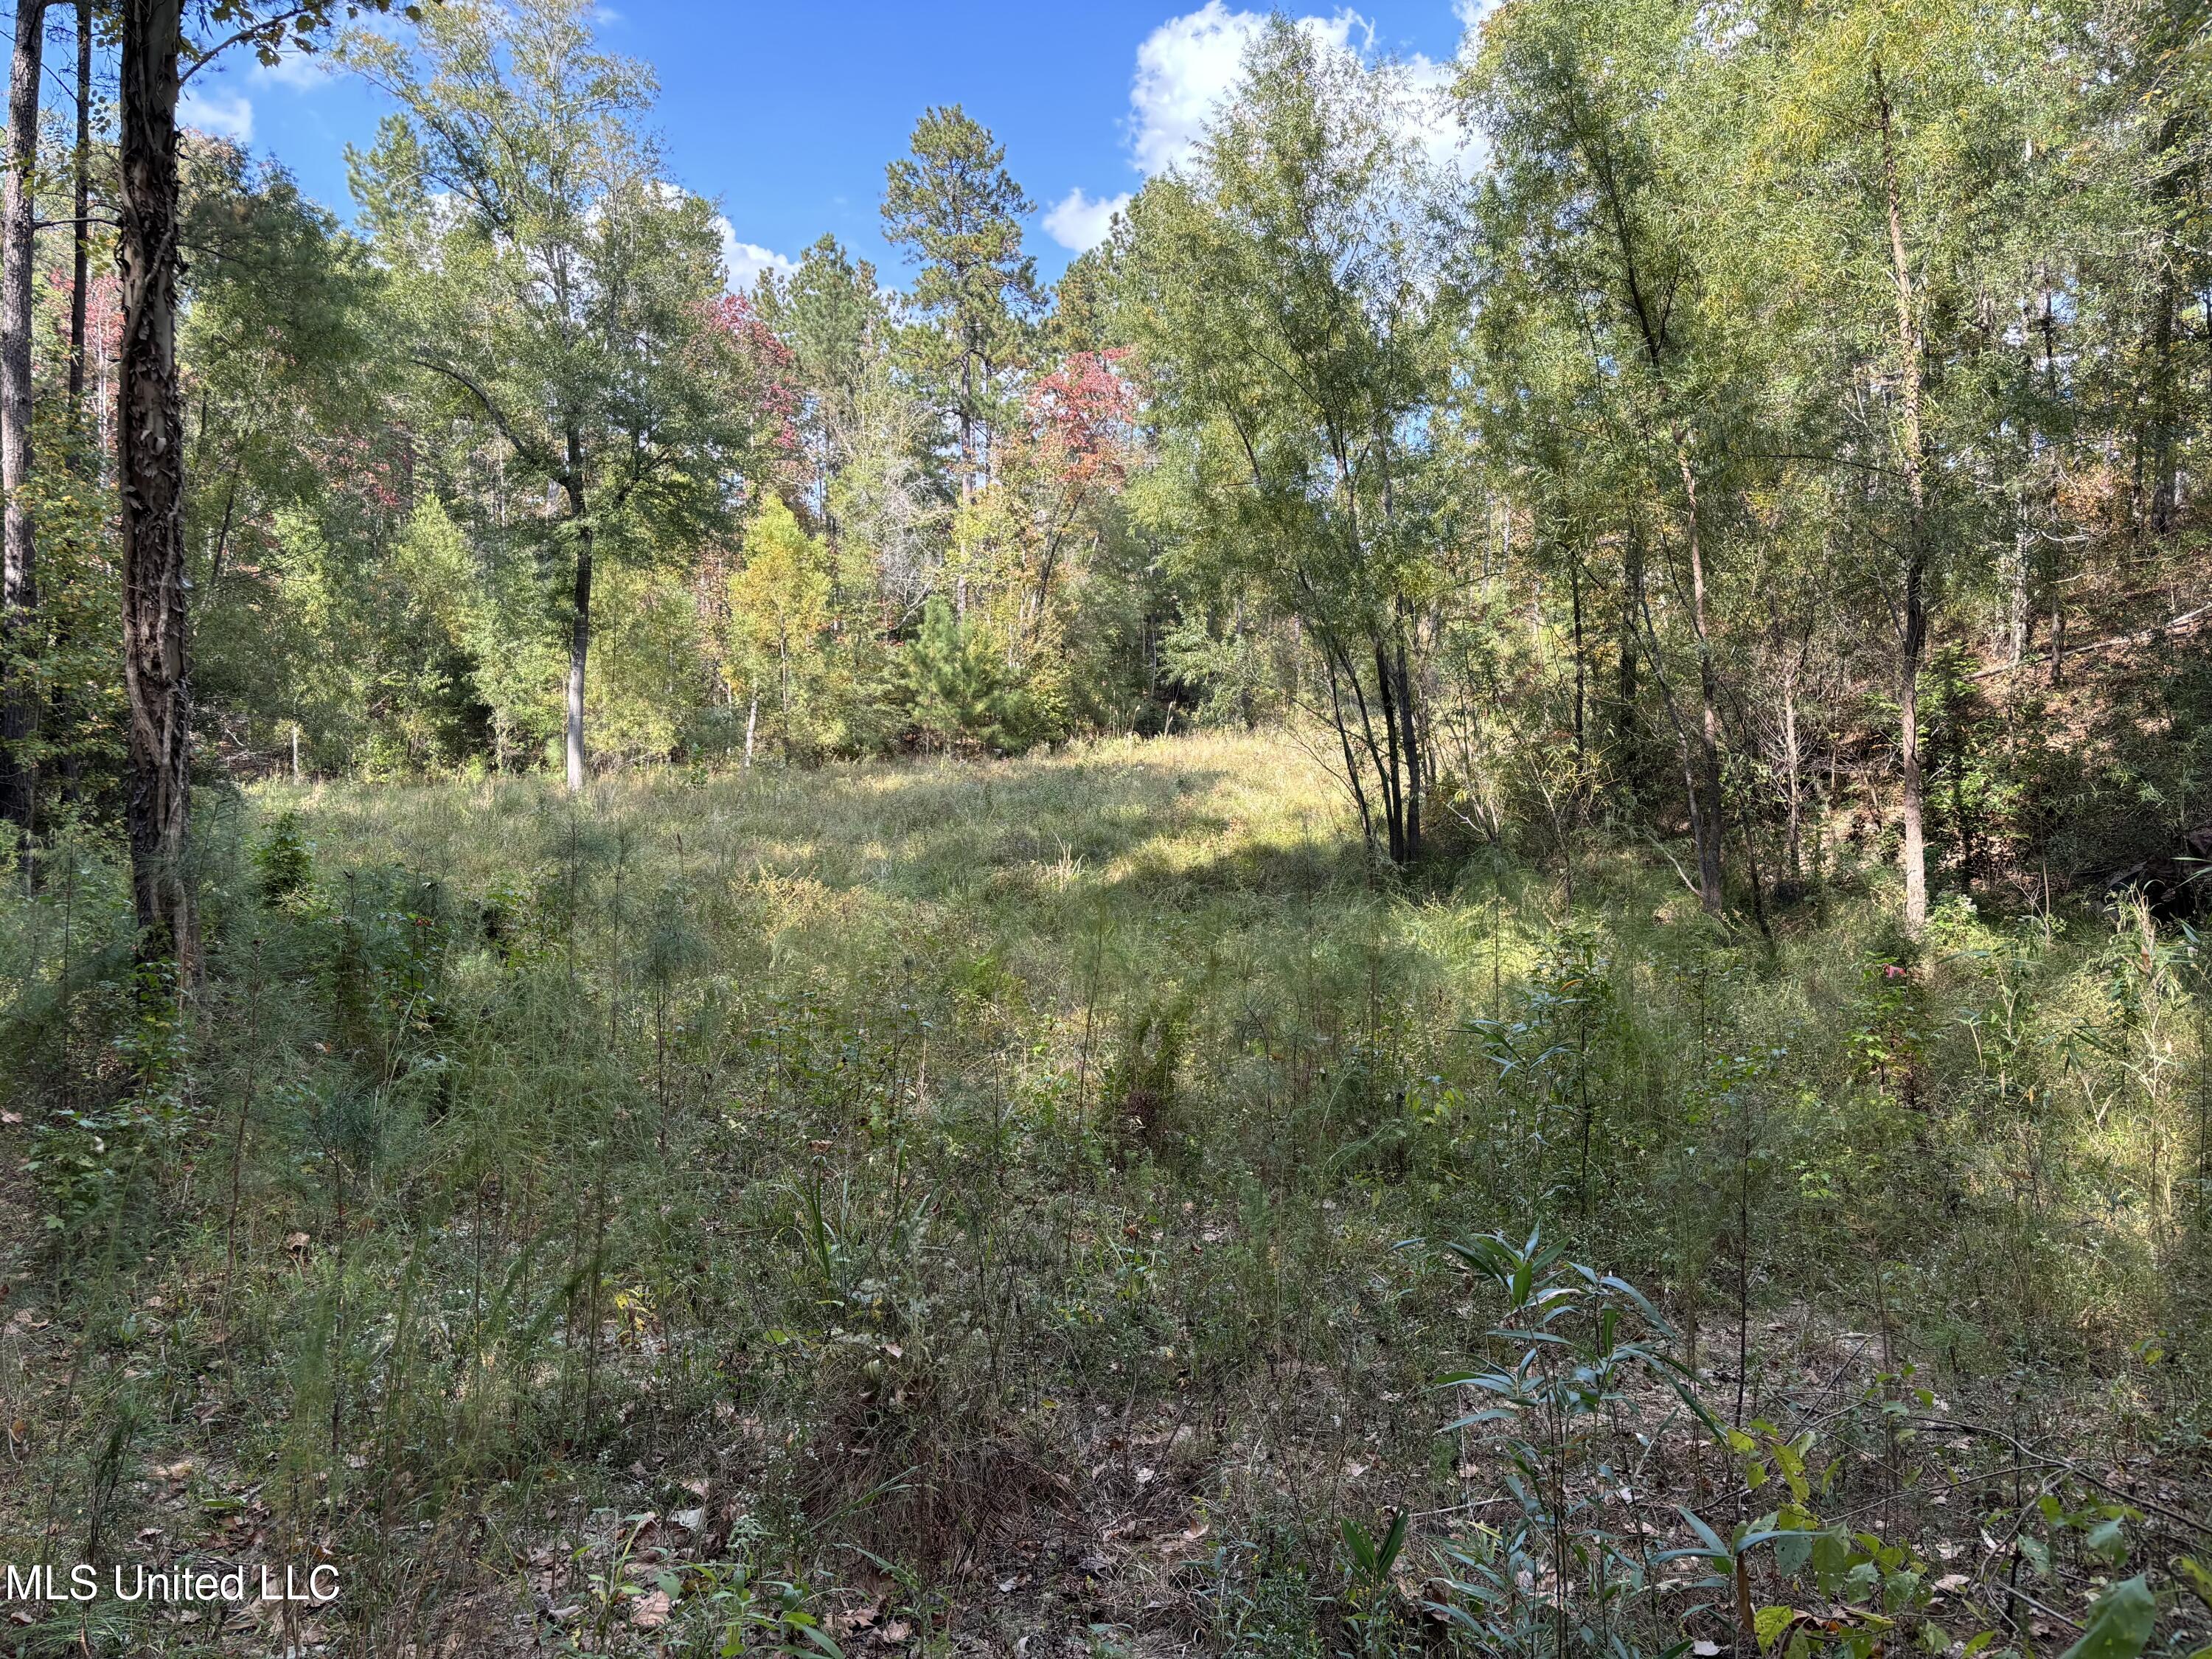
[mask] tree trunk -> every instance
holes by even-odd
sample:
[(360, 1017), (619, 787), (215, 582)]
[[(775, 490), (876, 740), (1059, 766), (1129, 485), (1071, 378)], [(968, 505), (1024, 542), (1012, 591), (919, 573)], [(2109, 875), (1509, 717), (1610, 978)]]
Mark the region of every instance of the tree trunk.
[[(2144, 449), (2150, 475), (2148, 526), (2154, 534), (2166, 535), (2177, 528), (2179, 501), (2179, 432), (2181, 427), (2175, 345), (2181, 298), (2177, 239), (2168, 228), (2160, 256), (2152, 324), (2149, 412)], [(2166, 227), (2173, 227), (2179, 216), (2179, 192), (2186, 164), (2176, 157), (2176, 143), (2181, 133), (2180, 116), (2170, 112), (2161, 125), (2158, 140), (2160, 172), (2154, 189)]]
[(187, 982), (196, 973), (198, 939), (185, 870), (189, 815), (190, 693), (188, 673), (182, 406), (175, 358), (179, 185), (177, 128), (181, 0), (121, 0), (119, 265), (124, 319), (117, 439), (121, 500), (124, 675), (130, 720), (131, 786), (126, 811), (142, 957), (174, 960)]
[(1621, 605), (1618, 625), (1618, 656), (1613, 727), (1616, 741), (1625, 749), (1634, 731), (1639, 696), (1639, 654), (1638, 621), (1644, 600), (1644, 551), (1640, 519), (1632, 519), (1627, 528), (1623, 549)]
[(1407, 636), (1407, 622), (1401, 615), (1396, 645), (1395, 670), (1398, 685), (1397, 702), (1406, 769), (1404, 808), (1406, 861), (1410, 865), (1420, 857), (1422, 834), (1421, 801), (1425, 770), (1423, 760), (1418, 708)]
[(10, 71), (4, 191), (0, 190), (0, 488), (4, 488), (4, 576), (0, 578), (0, 814), (27, 837), (33, 826), (37, 772), (34, 755), (40, 702), (35, 678), (27, 672), (37, 603), (34, 536), (28, 497), (31, 471), (33, 269), (35, 238), (34, 171), (37, 164), (39, 99), (46, 0), (18, 0)]
[(1709, 632), (1696, 473), (1690, 457), (1687, 434), (1678, 426), (1674, 434), (1678, 467), (1686, 494), (1687, 551), (1692, 587), (1692, 612), (1698, 653), (1701, 714), (1699, 739), (1702, 811), (1696, 814), (1700, 904), (1711, 914), (1720, 915), (1723, 909), (1723, 850), (1725, 828), (1716, 671)]
[(584, 789), (587, 775), (585, 725), (585, 690), (591, 627), (590, 612), (593, 573), (593, 540), (582, 483), (580, 435), (571, 427), (566, 437), (567, 473), (563, 482), (575, 531), (576, 546), (569, 659), (567, 684), (566, 784), (570, 793)]
[(1586, 692), (1586, 669), (1581, 563), (1577, 558), (1570, 565), (1573, 662), (1575, 684), (1573, 722), (1577, 799), (1587, 774), (1588, 763), (1585, 711)]
[(76, 134), (73, 160), (73, 260), (69, 342), (68, 417), (73, 432), (80, 428), (85, 378), (90, 246), (90, 112), (92, 92), (92, 0), (76, 0)]
[(1917, 676), (1927, 639), (1924, 444), (1922, 419), (1922, 350), (1911, 274), (1902, 229), (1891, 106), (1879, 64), (1872, 74), (1881, 141), (1885, 208), (1894, 285), (1902, 426), (1902, 464), (1907, 493), (1907, 524), (1904, 538), (1899, 670), (1899, 735), (1903, 830), (1902, 862), (1905, 890), (1905, 922), (1908, 934), (1917, 939), (1925, 927), (1928, 905), (1924, 818), (1924, 789), (1917, 720)]
[(2030, 586), (2033, 536), (2026, 520), (2025, 501), (2020, 504), (2013, 539), (2013, 545), (2005, 569), (2008, 588), (2007, 620), (2008, 661), (2016, 670), (2025, 661), (2032, 625)]
[(1393, 672), (1382, 638), (1374, 637), (1373, 658), (1377, 677), (1377, 692), (1384, 737), (1383, 754), (1376, 757), (1377, 782), (1383, 798), (1389, 858), (1394, 866), (1402, 867), (1410, 861), (1405, 836), (1404, 794), (1401, 741)]
[(1785, 853), (1786, 878), (1794, 888), (1802, 879), (1802, 743), (1798, 719), (1797, 673), (1794, 666), (1784, 678), (1783, 738), (1788, 793)]

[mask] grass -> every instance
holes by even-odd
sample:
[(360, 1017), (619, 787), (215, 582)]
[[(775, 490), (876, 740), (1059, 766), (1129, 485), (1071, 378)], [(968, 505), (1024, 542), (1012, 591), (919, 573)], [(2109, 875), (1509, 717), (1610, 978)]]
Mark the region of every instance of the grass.
[[(123, 1605), (21, 1608), (0, 1638), (33, 1653), (730, 1651), (832, 1641), (850, 1651), (1413, 1652), (1459, 1607), (1465, 1651), (1553, 1652), (1592, 1640), (1741, 1642), (1731, 1597), (1662, 1550), (1777, 1510), (1784, 1445), (1810, 1430), (1806, 1526), (1878, 1527), (1909, 1627), (2037, 1651), (2120, 1571), (2106, 1520), (2160, 1595), (2160, 1639), (2201, 1641), (2205, 1619), (2163, 1565), (2198, 1537), (2206, 1006), (2189, 939), (2143, 916), (1982, 916), (1954, 901), (1924, 950), (1894, 937), (1881, 873), (1838, 867), (1765, 946), (1701, 920), (1662, 860), (1589, 847), (1570, 915), (1546, 875), (1484, 848), (1395, 890), (1366, 879), (1335, 788), (1295, 744), (1267, 735), (1098, 744), (1004, 764), (933, 763), (608, 779), (576, 805), (534, 779), (271, 788), (204, 816), (211, 980), (185, 1008), (131, 980), (118, 869), (106, 848), (74, 846), (2, 912), (10, 1111), (0, 1389), (11, 1430), (0, 1559), (332, 1561), (344, 1583), (331, 1607), (214, 1617)], [(1595, 1417), (1540, 1392), (1511, 1291), (1436, 1243), (1536, 1231), (1577, 1260), (1641, 1286), (1668, 1322), (1645, 1332), (1712, 1417), (1702, 1429), (1659, 1372), (1622, 1381)], [(1852, 1587), (1747, 1549), (1746, 1593), (1856, 1629)], [(1344, 1526), (1379, 1540), (1393, 1510), (1412, 1516), (1395, 1565), (1372, 1568)], [(1507, 1399), (1509, 1418), (1440, 1434), (1474, 1392)]]

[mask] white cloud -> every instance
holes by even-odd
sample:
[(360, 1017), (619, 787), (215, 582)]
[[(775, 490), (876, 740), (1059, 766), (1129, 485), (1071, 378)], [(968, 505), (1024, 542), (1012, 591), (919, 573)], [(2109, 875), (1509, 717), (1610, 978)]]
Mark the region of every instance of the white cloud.
[(1043, 228), (1060, 245), (1079, 252), (1093, 248), (1107, 238), (1115, 216), (1127, 209), (1131, 196), (1128, 192), (1106, 198), (1091, 198), (1079, 186), (1049, 210), (1042, 220)]
[(179, 112), (179, 124), (212, 135), (229, 138), (244, 146), (251, 142), (253, 127), (253, 111), (251, 100), (242, 94), (225, 95), (216, 91), (187, 87), (180, 100)]
[(739, 240), (727, 216), (717, 216), (713, 223), (720, 238), (723, 263), (729, 287), (735, 292), (750, 291), (763, 271), (772, 270), (782, 276), (796, 270), (798, 262), (759, 245)]
[[(1206, 0), (1200, 8), (1160, 24), (1139, 44), (1123, 130), (1131, 167), (1149, 178), (1186, 162), (1242, 77), (1244, 52), (1268, 20), (1263, 11), (1231, 9), (1223, 0)], [(1448, 94), (1461, 64), (1456, 57), (1437, 60), (1416, 53), (1396, 60), (1402, 76), (1395, 115), (1401, 132), (1419, 143), (1434, 167), (1469, 175), (1483, 163), (1482, 145), (1461, 127)], [(1047, 211), (1042, 226), (1060, 244), (1080, 251), (1104, 238), (1113, 215), (1129, 198), (1093, 198), (1079, 186)], [(1295, 25), (1320, 46), (1373, 62), (1376, 31), (1370, 20), (1347, 6), (1330, 15), (1297, 17)], [(1453, 0), (1453, 13), (1471, 37), (1504, 0)]]
[[(1240, 80), (1244, 51), (1267, 20), (1261, 11), (1231, 11), (1223, 0), (1208, 0), (1199, 9), (1162, 23), (1139, 46), (1126, 130), (1132, 165), (1147, 177), (1188, 159), (1208, 122)], [(1415, 54), (1401, 60), (1412, 97), (1401, 116), (1406, 128), (1440, 165), (1459, 165), (1466, 144), (1445, 98), (1458, 65)], [(1329, 15), (1300, 16), (1296, 24), (1320, 45), (1365, 58), (1374, 47), (1375, 30), (1371, 21), (1348, 8)], [(1464, 27), (1474, 28), (1501, 0), (1455, 0), (1454, 9)]]
[(334, 76), (334, 66), (328, 53), (294, 50), (284, 52), (274, 65), (254, 62), (248, 71), (256, 82), (283, 86), (295, 92), (311, 91), (328, 82)]
[(1127, 130), (1133, 163), (1146, 176), (1164, 171), (1188, 155), (1216, 106), (1236, 84), (1247, 45), (1266, 20), (1260, 13), (1229, 10), (1221, 0), (1208, 0), (1200, 10), (1164, 22), (1139, 46)]

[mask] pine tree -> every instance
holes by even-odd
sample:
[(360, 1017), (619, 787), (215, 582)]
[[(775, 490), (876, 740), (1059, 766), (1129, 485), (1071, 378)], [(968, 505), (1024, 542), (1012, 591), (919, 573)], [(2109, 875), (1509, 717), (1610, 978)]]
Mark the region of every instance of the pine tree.
[(1005, 149), (957, 105), (927, 110), (913, 131), (910, 156), (890, 164), (882, 211), (887, 240), (906, 248), (918, 268), (912, 302), (938, 331), (931, 368), (949, 380), (949, 404), (959, 434), (958, 481), (963, 501), (988, 476), (994, 378), (1018, 357), (1030, 322), (1042, 302), (1033, 258), (1024, 252), (1021, 218), (1035, 208), (1005, 167)]

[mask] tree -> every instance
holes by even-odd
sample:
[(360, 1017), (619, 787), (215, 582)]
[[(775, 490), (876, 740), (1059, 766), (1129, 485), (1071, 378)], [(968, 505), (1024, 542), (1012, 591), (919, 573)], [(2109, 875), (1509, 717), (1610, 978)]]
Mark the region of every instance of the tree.
[[(178, 107), (186, 47), (184, 0), (118, 0), (120, 40), (118, 245), (124, 317), (118, 421), (118, 473), (123, 503), (121, 567), (125, 683), (130, 713), (131, 784), (126, 814), (141, 953), (150, 960), (175, 959), (188, 979), (197, 973), (198, 936), (185, 866), (190, 805), (191, 697), (188, 664), (183, 417), (176, 360), (179, 205)], [(275, 62), (286, 44), (311, 50), (335, 20), (392, 9), (392, 0), (210, 0), (204, 14), (218, 37), (190, 51), (194, 74), (233, 46), (250, 45), (264, 61)]]
[(36, 683), (19, 660), (36, 605), (35, 550), (30, 507), (33, 291), (39, 98), (46, 0), (17, 0), (9, 88), (4, 190), (0, 196), (0, 488), (5, 490), (4, 513), (0, 517), (0, 817), (12, 822), (27, 838), (33, 829), (37, 763), (34, 756), (40, 698)]
[(72, 259), (69, 340), (68, 393), (71, 428), (74, 432), (82, 419), (82, 398), (85, 376), (91, 233), (90, 204), (92, 163), (91, 116), (93, 96), (93, 0), (76, 0), (75, 141), (72, 151)]
[(1000, 475), (966, 518), (989, 521), (992, 534), (1007, 545), (991, 579), (1003, 589), (1006, 654), (1014, 667), (1048, 641), (1048, 628), (1058, 590), (1083, 546), (1095, 546), (1103, 531), (1104, 507), (1121, 490), (1135, 450), (1135, 400), (1132, 388), (1116, 368), (1126, 351), (1079, 352), (1032, 382), (1006, 442)]
[[(250, 750), (335, 704), (349, 682), (357, 639), (302, 628), (288, 583), (343, 592), (293, 562), (309, 541), (337, 564), (354, 568), (377, 561), (405, 511), (406, 454), (391, 429), (396, 375), (374, 347), (384, 283), (365, 249), (273, 163), (255, 163), (226, 141), (204, 139), (185, 149), (179, 236), (187, 260), (178, 351), (191, 387), (185, 422), (187, 471), (198, 480), (183, 514), (191, 589), (195, 738)], [(309, 665), (325, 653), (349, 665), (319, 679)], [(362, 622), (372, 631), (380, 618), (367, 599)]]
[(1329, 721), (1370, 847), (1402, 865), (1419, 856), (1426, 769), (1419, 656), (1426, 638), (1433, 520), (1423, 509), (1423, 464), (1459, 296), (1431, 264), (1423, 158), (1401, 124), (1408, 89), (1398, 71), (1365, 69), (1352, 55), (1277, 18), (1253, 42), (1237, 100), (1207, 133), (1190, 173), (1155, 178), (1133, 201), (1124, 236), (1125, 313), (1157, 416), (1199, 453), (1194, 481), (1211, 522), (1201, 538), (1311, 633), (1325, 668)]
[(860, 422), (860, 406), (875, 359), (885, 346), (889, 319), (872, 263), (854, 260), (833, 236), (824, 235), (805, 251), (796, 270), (782, 281), (764, 277), (760, 295), (761, 315), (789, 353), (788, 377), (799, 396), (800, 445), (811, 474), (808, 498), (835, 552), (841, 534), (833, 495), (852, 452)]
[[(1982, 320), (2029, 280), (2025, 261), (2010, 257), (2017, 228), (2036, 222), (2042, 193), (2030, 183), (2037, 143), (2029, 106), (2038, 29), (2015, 13), (1967, 0), (1905, 6), (1891, 0), (1855, 0), (1809, 13), (1778, 15), (1765, 37), (1775, 49), (1752, 178), (1837, 231), (1817, 257), (1789, 237), (1770, 237), (1791, 290), (1813, 295), (1806, 333), (1816, 356), (1843, 349), (1828, 373), (1854, 394), (1831, 411), (1824, 439), (1863, 470), (1866, 538), (1888, 553), (1887, 603), (1893, 630), (1905, 927), (1917, 937), (1929, 914), (1927, 805), (1921, 693), (1938, 599), (1948, 574), (1942, 550), (1971, 531), (1969, 506), (1951, 483), (1971, 453), (1994, 437), (1982, 363), (2011, 355)], [(1857, 411), (1870, 406), (1887, 416), (1875, 425)]]
[(937, 330), (943, 349), (931, 366), (951, 379), (951, 410), (958, 436), (958, 488), (964, 501), (989, 472), (993, 379), (1018, 356), (1029, 319), (1042, 303), (1033, 259), (1024, 252), (1021, 218), (1034, 208), (1005, 167), (1005, 149), (957, 105), (927, 109), (914, 128), (910, 156), (890, 164), (882, 214), (887, 240), (906, 248), (918, 269), (912, 304)]
[[(1633, 628), (1643, 623), (1669, 722), (1683, 750), (1686, 800), (1704, 908), (1722, 910), (1726, 830), (1722, 704), (1712, 603), (1712, 499), (1705, 449), (1729, 404), (1716, 369), (1727, 357), (1698, 335), (1701, 277), (1694, 217), (1698, 191), (1667, 143), (1690, 13), (1668, 0), (1643, 0), (1601, 13), (1559, 0), (1531, 0), (1494, 20), (1456, 88), (1464, 107), (1486, 130), (1493, 147), (1493, 180), (1480, 206), (1489, 240), (1486, 282), (1510, 295), (1522, 316), (1540, 315), (1589, 353), (1602, 403), (1638, 446), (1664, 458), (1686, 578), (1686, 610), (1697, 657), (1698, 710), (1693, 735), (1676, 710), (1637, 558), (1624, 599), (1624, 663), (1633, 663)], [(1650, 468), (1639, 468), (1636, 494), (1656, 493)], [(1639, 523), (1625, 532), (1640, 547)]]
[(908, 689), (913, 701), (915, 725), (926, 744), (933, 740), (948, 747), (965, 742), (989, 750), (1003, 750), (1013, 744), (1009, 727), (1013, 712), (1005, 678), (987, 645), (953, 613), (942, 596), (933, 596), (927, 605), (917, 635), (905, 648)]
[(426, 20), (416, 54), (376, 36), (350, 40), (345, 58), (400, 106), (354, 171), (367, 222), (398, 270), (399, 351), (483, 420), (519, 462), (558, 493), (565, 510), (556, 533), (569, 568), (566, 769), (568, 788), (580, 791), (587, 775), (585, 714), (594, 563), (601, 548), (699, 535), (732, 498), (749, 410), (734, 392), (743, 337), (715, 304), (720, 274), (710, 204), (664, 184), (659, 155), (640, 124), (653, 89), (647, 70), (593, 48), (589, 0), (532, 0), (514, 8), (457, 3)]
[(760, 675), (771, 660), (779, 688), (778, 720), (786, 753), (792, 746), (793, 677), (811, 662), (817, 640), (829, 619), (830, 582), (818, 547), (781, 500), (770, 495), (757, 512), (744, 535), (744, 565), (729, 581), (732, 623), (748, 690), (757, 713)]

